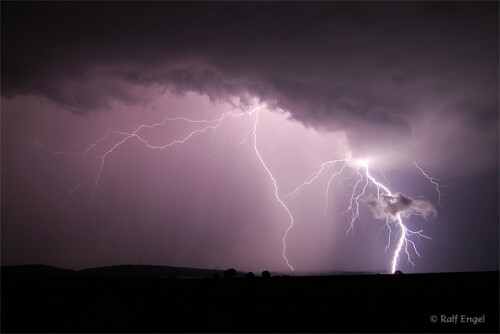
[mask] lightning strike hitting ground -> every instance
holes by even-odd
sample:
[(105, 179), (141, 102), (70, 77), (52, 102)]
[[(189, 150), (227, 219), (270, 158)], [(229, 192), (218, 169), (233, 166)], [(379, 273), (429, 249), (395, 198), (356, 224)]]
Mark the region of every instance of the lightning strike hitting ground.
[[(422, 230), (418, 231), (411, 231), (404, 223), (401, 213), (396, 213), (395, 218), (396, 224), (400, 229), (399, 239), (393, 257), (391, 267), (391, 273), (395, 272), (399, 257), (403, 247), (409, 263), (415, 266), (414, 262), (412, 260), (408, 249), (408, 245), (411, 245), (415, 254), (420, 256), (413, 241), (409, 237), (416, 234), (417, 238), (422, 237), (430, 239), (427, 235), (422, 234)], [(361, 162), (361, 168), (364, 168), (366, 177), (377, 189), (377, 198), (380, 198), (380, 189), (386, 194), (381, 194), (388, 197), (389, 201), (394, 201), (394, 197), (387, 187), (378, 182), (374, 177), (370, 175), (368, 164), (365, 162)], [(389, 219), (388, 217), (385, 224), (389, 225)], [(390, 246), (390, 239), (386, 248)], [(388, 225), (390, 233), (393, 232)], [(363, 193), (363, 195), (366, 189), (366, 184)], [(359, 212), (357, 212), (358, 216)]]
[[(310, 176), (294, 190), (285, 196), (285, 198), (294, 196), (305, 187), (320, 177), (326, 166), (330, 167), (339, 162), (343, 162), (342, 168), (338, 171), (332, 174), (328, 181), (325, 193), (325, 204), (324, 215), (326, 221), (326, 212), (328, 205), (328, 195), (332, 180), (338, 175), (340, 175), (349, 164), (354, 164), (355, 171), (350, 176), (339, 181), (339, 183), (345, 180), (351, 179), (354, 174), (358, 176), (350, 196), (349, 206), (343, 213), (351, 212), (347, 233), (351, 232), (354, 233), (354, 225), (359, 217), (359, 201), (361, 197), (366, 196), (367, 188), (371, 185), (375, 186), (377, 194), (377, 199), (381, 199), (381, 196), (385, 196), (390, 202), (394, 202), (395, 198), (388, 188), (379, 182), (370, 174), (368, 165), (366, 161), (352, 161), (348, 159), (328, 161), (320, 165), (319, 170)], [(393, 231), (390, 224), (393, 223), (400, 229), (398, 240), (391, 263), (391, 272), (395, 273), (401, 251), (404, 251), (410, 264), (415, 265), (410, 254), (411, 248), (415, 254), (420, 257), (415, 244), (410, 238), (411, 236), (422, 237), (430, 240), (429, 236), (424, 235), (422, 230), (418, 231), (412, 231), (405, 225), (400, 212), (391, 218), (386, 218), (385, 223), (383, 227), (387, 227), (389, 231), (388, 240), (385, 251), (390, 247), (391, 239), (391, 235)], [(417, 214), (411, 210), (410, 214)]]
[(275, 196), (277, 200), (284, 209), (288, 215), (290, 220), (290, 224), (286, 230), (282, 238), (283, 246), (283, 256), (285, 260), (288, 267), (293, 271), (295, 269), (290, 265), (286, 255), (286, 238), (290, 229), (292, 229), (294, 225), (294, 220), (292, 215), (290, 211), (282, 199), (280, 199), (276, 180), (259, 153), (257, 146), (257, 128), (259, 116), (259, 110), (257, 109), (253, 131), (254, 135), (254, 149), (257, 156), (273, 182), (275, 192)]
[[(352, 187), (348, 207), (343, 213), (350, 213), (348, 232), (354, 232), (354, 225), (359, 217), (360, 198), (367, 196), (367, 190), (371, 184), (375, 187), (378, 200), (383, 199), (393, 203), (396, 199), (386, 186), (377, 181), (370, 173), (368, 163), (362, 160), (341, 159), (328, 161), (321, 164), (316, 172), (312, 174), (301, 184), (282, 198), (279, 195), (277, 180), (262, 157), (258, 149), (257, 127), (259, 122), (259, 112), (263, 104), (250, 111), (238, 113), (228, 112), (213, 120), (194, 120), (182, 117), (172, 118), (167, 117), (161, 122), (149, 125), (143, 124), (138, 127), (132, 132), (126, 132), (109, 129), (105, 135), (79, 152), (66, 152), (53, 150), (38, 142), (34, 143), (55, 155), (63, 155), (75, 157), (88, 155), (92, 152), (100, 153), (97, 157), (95, 171), (83, 182), (76, 185), (69, 193), (72, 199), (78, 189), (88, 184), (92, 184), (92, 198), (98, 185), (107, 157), (129, 140), (135, 139), (144, 144), (147, 148), (162, 150), (184, 144), (195, 136), (212, 130), (212, 136), (226, 119), (254, 115), (255, 119), (253, 126), (239, 143), (240, 146), (247, 141), (249, 136), (253, 134), (253, 148), (256, 155), (272, 182), (274, 189), (274, 196), (289, 218), (289, 224), (282, 237), (283, 250), (282, 255), (288, 267), (293, 271), (293, 267), (286, 256), (287, 245), (286, 240), (290, 231), (294, 226), (294, 218), (285, 201), (292, 200), (303, 188), (317, 180), (322, 174), (336, 165), (341, 163), (341, 168), (331, 174), (326, 185), (325, 193), (324, 218), (326, 223), (330, 188), (335, 177), (342, 174), (348, 166), (354, 170), (351, 175), (340, 180), (340, 184), (356, 175), (356, 181)], [(407, 256), (408, 262), (415, 266), (410, 254), (411, 249), (420, 257), (414, 242), (409, 238), (413, 236), (431, 239), (418, 231), (412, 231), (405, 225), (400, 212), (391, 217), (387, 217), (382, 228), (387, 227), (389, 231), (388, 242), (385, 251), (390, 247), (393, 232), (392, 223), (399, 229), (398, 240), (391, 263), (391, 272), (395, 272), (400, 255), (403, 250)], [(160, 146), (151, 144), (139, 134), (142, 130), (156, 128), (164, 125), (169, 122), (185, 122), (193, 124), (203, 124), (204, 126), (191, 132), (185, 136)], [(427, 175), (415, 162), (415, 165), (430, 182), (438, 194), (438, 201), (441, 206), (441, 194), (438, 180)], [(110, 139), (112, 135), (121, 137), (119, 141), (104, 151), (98, 150), (99, 145)], [(186, 155), (197, 149), (190, 150)], [(418, 214), (413, 211), (409, 214)]]
[[(77, 184), (74, 188), (69, 191), (71, 198), (74, 199), (74, 193), (80, 188), (92, 182), (92, 189), (91, 198), (93, 198), (95, 191), (98, 186), (102, 171), (105, 165), (106, 158), (123, 144), (132, 139), (136, 139), (141, 142), (148, 148), (161, 150), (172, 147), (177, 144), (183, 144), (196, 135), (204, 133), (210, 130), (215, 131), (222, 123), (225, 119), (239, 117), (255, 115), (255, 120), (253, 130), (250, 130), (240, 142), (240, 145), (246, 142), (250, 134), (253, 133), (254, 141), (254, 150), (256, 155), (269, 176), (273, 183), (275, 198), (285, 211), (289, 219), (289, 224), (282, 238), (283, 248), (282, 254), (287, 266), (293, 271), (294, 269), (290, 264), (286, 255), (286, 240), (288, 233), (293, 226), (294, 221), (291, 213), (289, 209), (279, 196), (279, 192), (276, 180), (259, 152), (257, 145), (257, 128), (259, 117), (259, 111), (263, 106), (262, 104), (249, 112), (243, 112), (239, 113), (229, 112), (224, 113), (221, 117), (211, 120), (194, 120), (182, 117), (171, 118), (167, 117), (161, 122), (149, 125), (143, 124), (138, 127), (132, 133), (115, 130), (108, 130), (105, 136), (101, 138), (89, 145), (83, 150), (79, 152), (66, 152), (53, 150), (36, 141), (35, 144), (55, 155), (78, 156), (84, 156), (93, 151), (98, 151), (97, 146), (109, 139), (112, 134), (123, 137), (117, 143), (113, 145), (102, 154), (98, 156), (96, 171), (87, 178), (86, 181)], [(205, 124), (205, 127), (193, 131), (182, 138), (174, 140), (166, 144), (160, 146), (151, 144), (139, 134), (144, 129), (149, 129), (159, 127), (173, 121), (180, 121), (195, 124)], [(186, 155), (191, 153), (190, 150)]]

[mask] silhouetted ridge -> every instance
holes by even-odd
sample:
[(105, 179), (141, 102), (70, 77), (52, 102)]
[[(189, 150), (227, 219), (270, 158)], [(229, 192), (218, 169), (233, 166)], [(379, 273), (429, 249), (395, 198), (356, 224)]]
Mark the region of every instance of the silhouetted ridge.
[[(24, 265), (8, 266), (2, 267), (2, 278), (24, 278), (63, 277), (79, 277), (92, 278), (90, 277), (111, 278), (212, 278), (216, 272), (212, 269), (206, 269), (182, 267), (163, 266), (153, 265), (120, 265), (92, 268), (84, 269), (79, 271), (69, 270), (51, 266), (38, 264), (36, 265)], [(243, 277), (245, 273), (234, 271), (234, 277)], [(220, 273), (224, 272), (220, 269)]]
[(127, 278), (125, 277), (134, 278), (164, 278), (168, 277), (185, 278), (211, 278), (214, 274), (214, 270), (210, 269), (202, 269), (182, 267), (159, 266), (151, 265), (116, 265), (118, 266), (113, 266), (94, 268), (85, 269), (78, 272), (78, 276), (93, 277), (118, 277)]
[(6, 266), (1, 268), (1, 273), (3, 278), (10, 278), (33, 277), (65, 277), (75, 275), (76, 271), (65, 269), (47, 265), (34, 264), (32, 265), (24, 265)]

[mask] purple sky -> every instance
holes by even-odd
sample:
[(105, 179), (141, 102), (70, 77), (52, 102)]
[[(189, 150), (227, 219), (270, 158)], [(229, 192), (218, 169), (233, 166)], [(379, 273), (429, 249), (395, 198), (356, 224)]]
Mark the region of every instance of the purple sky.
[[(99, 156), (121, 139), (116, 133), (84, 156), (55, 155), (35, 142), (55, 151), (78, 152), (113, 130), (132, 132), (140, 125), (159, 123), (166, 117), (184, 117), (196, 120), (218, 118), (226, 112), (250, 111), (260, 104), (257, 145), (259, 152), (275, 178), (281, 198), (305, 181), (323, 162), (336, 159), (367, 159), (373, 176), (396, 193), (412, 199), (411, 208), (433, 213), (426, 219), (415, 215), (404, 220), (412, 230), (421, 230), (433, 240), (414, 239), (421, 258), (412, 253), (416, 268), (401, 256), (397, 268), (405, 272), (498, 270), (499, 224), (499, 10), (497, 2), (342, 3), (188, 2), (107, 3), (93, 2), (24, 3), (2, 2), (2, 150), (1, 239), (2, 265), (41, 263), (74, 269), (117, 264), (152, 264), (246, 270), (288, 270), (282, 255), (282, 237), (289, 224), (287, 214), (275, 199), (272, 181), (255, 153), (253, 131), (255, 115), (227, 119), (216, 129), (191, 137), (185, 144), (162, 150), (149, 149), (137, 139), (129, 140), (107, 156), (93, 197), (91, 183), (81, 187), (71, 197), (69, 191), (95, 173)], [(389, 271), (396, 238), (385, 252), (388, 235), (379, 206), (370, 201), (377, 192), (372, 186), (360, 201), (360, 216), (350, 233), (347, 210), (355, 179), (342, 180), (355, 172), (352, 165), (332, 183), (325, 212), (325, 187), (333, 168), (286, 202), (296, 223), (287, 236), (287, 258), (298, 271), (360, 270)], [(152, 145), (163, 145), (204, 126), (177, 121), (140, 133)], [(434, 188), (415, 166), (414, 161), (446, 186), (441, 208)]]

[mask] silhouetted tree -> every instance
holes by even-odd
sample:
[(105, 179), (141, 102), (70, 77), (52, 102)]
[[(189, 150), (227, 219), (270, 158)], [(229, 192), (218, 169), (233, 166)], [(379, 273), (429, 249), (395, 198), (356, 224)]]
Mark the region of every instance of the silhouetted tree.
[(263, 271), (261, 275), (263, 278), (270, 278), (271, 276), (270, 272), (266, 270), (267, 271)]
[(394, 274), (399, 275), (403, 274), (403, 272), (399, 270), (398, 270), (394, 272)]
[(248, 272), (245, 277), (248, 278), (254, 278), (255, 276), (253, 272)]
[(231, 268), (227, 270), (224, 273), (224, 278), (228, 279), (232, 278), (236, 276), (236, 270), (233, 268)]

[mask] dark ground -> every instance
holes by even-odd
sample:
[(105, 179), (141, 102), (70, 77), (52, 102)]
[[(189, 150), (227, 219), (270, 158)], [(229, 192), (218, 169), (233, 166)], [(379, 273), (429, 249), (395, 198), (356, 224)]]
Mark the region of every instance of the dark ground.
[[(1, 332), (8, 332), (490, 332), (499, 333), (499, 272), (384, 275), (367, 275), (315, 277), (291, 277), (212, 279), (141, 278), (96, 277), (65, 274), (36, 276), (31, 274), (8, 275), (8, 270), (2, 269), (1, 296)], [(484, 316), (484, 322), (475, 324), (462, 322), (461, 315), (468, 317)], [(441, 319), (442, 314), (447, 317), (458, 315), (456, 322), (444, 323)], [(430, 320), (433, 315), (438, 317), (435, 323)]]

